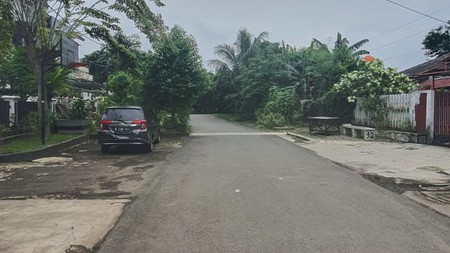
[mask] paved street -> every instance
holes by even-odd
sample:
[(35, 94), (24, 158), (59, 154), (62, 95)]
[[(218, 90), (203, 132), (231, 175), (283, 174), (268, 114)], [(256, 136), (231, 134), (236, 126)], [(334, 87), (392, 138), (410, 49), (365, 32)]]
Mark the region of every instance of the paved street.
[(101, 247), (99, 252), (450, 252), (450, 220), (402, 196), (386, 190), (362, 178), (354, 172), (334, 165), (311, 152), (274, 135), (260, 134), (256, 131), (205, 115), (193, 115), (192, 120), (194, 134), (184, 143), (182, 148), (169, 156), (169, 161), (158, 169), (155, 179), (147, 184), (144, 191), (125, 211), (121, 219)]

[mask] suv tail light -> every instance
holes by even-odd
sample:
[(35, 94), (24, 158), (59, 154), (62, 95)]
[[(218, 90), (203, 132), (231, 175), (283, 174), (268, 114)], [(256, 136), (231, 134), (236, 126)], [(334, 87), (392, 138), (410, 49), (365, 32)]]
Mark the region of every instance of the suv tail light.
[(146, 120), (135, 120), (131, 122), (133, 123), (131, 124), (139, 124), (141, 125), (140, 130), (147, 130), (147, 128), (148, 124)]
[(113, 123), (111, 122), (113, 121), (107, 120), (100, 120), (99, 124), (99, 128), (100, 130), (104, 129), (105, 126)]

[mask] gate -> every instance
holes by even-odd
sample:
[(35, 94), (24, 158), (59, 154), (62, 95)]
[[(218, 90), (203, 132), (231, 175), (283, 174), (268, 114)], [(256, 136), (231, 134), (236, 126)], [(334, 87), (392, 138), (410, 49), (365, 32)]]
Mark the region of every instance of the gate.
[(427, 94), (425, 93), (421, 93), (419, 99), (419, 104), (415, 105), (415, 112), (416, 128), (416, 132), (419, 133), (426, 133), (427, 131), (426, 122), (427, 110), (426, 105), (427, 107)]
[(0, 100), (0, 124), (5, 126), (9, 126), (10, 122), (9, 108), (10, 106), (8, 101), (6, 101)]
[(435, 144), (442, 145), (450, 145), (450, 93), (442, 92), (435, 92), (435, 109), (434, 140)]

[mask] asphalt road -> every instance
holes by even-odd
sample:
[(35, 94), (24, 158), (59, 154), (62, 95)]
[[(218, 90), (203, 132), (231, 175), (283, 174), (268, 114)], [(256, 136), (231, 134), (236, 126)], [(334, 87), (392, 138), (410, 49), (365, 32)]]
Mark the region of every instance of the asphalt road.
[(189, 138), (180, 149), (170, 155), (168, 163), (160, 168), (155, 179), (147, 185), (145, 191), (125, 212), (121, 219), (102, 245), (98, 252), (315, 252), (450, 252), (450, 220), (401, 196), (386, 190), (341, 167), (334, 165), (312, 153), (277, 136), (258, 135), (256, 131), (207, 116), (192, 116), (193, 129), (196, 135)]

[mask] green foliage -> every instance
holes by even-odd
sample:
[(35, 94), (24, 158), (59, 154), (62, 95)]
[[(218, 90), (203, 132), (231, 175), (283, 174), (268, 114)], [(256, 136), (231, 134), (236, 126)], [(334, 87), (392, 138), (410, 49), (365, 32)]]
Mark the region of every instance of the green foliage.
[(347, 96), (349, 102), (353, 102), (357, 97), (376, 98), (382, 95), (407, 93), (418, 85), (409, 79), (406, 75), (399, 73), (393, 68), (384, 68), (383, 63), (377, 60), (370, 63), (365, 63), (361, 61), (360, 64), (362, 68), (342, 76), (339, 82), (334, 85), (333, 92), (343, 94)]
[(93, 52), (84, 56), (81, 61), (89, 64), (89, 71), (92, 76), (94, 81), (102, 84), (107, 82), (109, 72), (112, 67), (110, 63), (110, 59), (111, 55), (107, 52), (107, 50), (102, 48), (102, 49)]
[(291, 86), (283, 88), (280, 88), (276, 86), (270, 87), (269, 97), (266, 103), (256, 112), (257, 116), (257, 124), (267, 127), (271, 128), (277, 126), (282, 126), (294, 123), (294, 118), (296, 115), (296, 101), (294, 95), (294, 87)]
[(73, 101), (70, 105), (69, 111), (69, 115), (70, 119), (72, 119), (83, 120), (87, 118), (89, 112), (86, 101), (81, 98), (77, 98), (79, 99)]
[(162, 128), (167, 129), (174, 130), (186, 133), (189, 133), (191, 129), (190, 120), (190, 115), (186, 113), (175, 114), (175, 117), (172, 113), (165, 111), (160, 111), (158, 115), (159, 121), (160, 119), (160, 124)]
[(50, 129), (52, 133), (56, 133), (57, 131), (57, 123), (61, 121), (61, 117), (60, 115), (56, 113), (51, 112), (49, 113), (48, 114), (47, 121), (50, 126)]
[[(136, 27), (143, 33), (147, 36), (150, 41), (157, 39), (159, 35), (165, 31), (166, 27), (165, 27), (161, 16), (153, 13), (145, 0), (116, 0), (111, 7), (113, 9), (123, 13), (131, 20), (134, 21)], [(151, 0), (155, 5), (160, 7), (165, 5), (159, 0)]]
[(13, 131), (8, 127), (2, 124), (0, 124), (0, 138), (4, 137), (9, 136), (11, 135)]
[(109, 75), (122, 71), (134, 76), (132, 78), (141, 79), (143, 66), (149, 55), (141, 51), (140, 50), (141, 44), (138, 36), (127, 36), (121, 32), (118, 32), (112, 37), (110, 41), (107, 41), (107, 45), (103, 46), (100, 50), (95, 51), (83, 57), (82, 61), (90, 64), (90, 73), (93, 75), (94, 81), (101, 83), (106, 83)]
[(336, 83), (342, 75), (358, 69), (357, 63), (359, 62), (359, 57), (363, 54), (369, 53), (364, 50), (358, 50), (369, 40), (362, 40), (352, 45), (351, 46), (347, 38), (343, 38), (338, 32), (334, 47), (331, 51), (327, 45), (314, 38), (310, 47), (299, 51), (298, 53), (291, 56), (289, 65), (298, 82), (297, 91), (300, 98), (305, 99), (319, 99), (326, 94), (332, 89), (334, 83)]
[[(51, 65), (59, 55), (59, 50), (61, 31), (64, 31), (64, 36), (68, 38), (78, 38), (86, 35), (110, 43), (114, 43), (113, 33), (121, 31), (118, 18), (110, 14), (111, 9), (125, 13), (129, 19), (133, 20), (138, 28), (150, 38), (158, 35), (157, 30), (164, 30), (160, 16), (152, 13), (145, 0), (115, 0), (111, 6), (107, 0), (96, 0), (92, 1), (78, 0), (33, 1), (25, 0), (16, 0), (14, 1), (2, 1), (0, 5), (0, 18), (8, 17), (7, 22), (0, 22), (1, 31), (9, 31), (8, 27), (11, 23), (15, 23), (15, 32), (22, 37), (27, 57), (36, 80), (39, 101), (44, 100), (44, 104), (38, 106), (39, 115), (44, 115), (48, 109), (47, 88), (46, 83), (42, 83), (44, 72), (49, 70)], [(48, 16), (57, 17), (57, 21), (49, 22)], [(153, 1), (161, 6), (159, 0)], [(48, 126), (45, 132), (49, 132)]]
[(107, 107), (112, 106), (118, 105), (112, 100), (113, 99), (109, 96), (105, 96), (103, 95), (98, 98), (97, 104), (98, 112), (101, 114), (105, 112)]
[(201, 59), (199, 55), (196, 43), (193, 37), (188, 35), (181, 27), (175, 26), (154, 45), (155, 54), (152, 61), (148, 62), (149, 66), (146, 69), (144, 86), (141, 99), (144, 107), (154, 109), (158, 111), (166, 111), (171, 113), (172, 127), (176, 127), (177, 124), (182, 123), (188, 118), (194, 104), (195, 99), (205, 86), (208, 81), (206, 76), (202, 68)]
[(422, 43), (424, 47), (426, 50), (426, 55), (433, 57), (436, 56), (441, 56), (450, 53), (450, 21), (445, 25), (440, 27), (429, 32), (425, 38)]
[(1, 63), (4, 57), (4, 56), (8, 54), (12, 47), (12, 43), (11, 43), (13, 35), (14, 29), (14, 24), (12, 15), (11, 6), (8, 2), (7, 0), (1, 0), (0, 3), (0, 31), (2, 31), (0, 34), (0, 63)]
[(370, 117), (378, 126), (383, 127), (388, 113), (385, 101), (379, 96), (383, 95), (407, 93), (418, 85), (409, 79), (406, 75), (399, 73), (393, 68), (384, 68), (383, 63), (377, 60), (370, 63), (361, 62), (362, 68), (347, 74), (343, 75), (340, 81), (334, 85), (332, 92), (338, 94), (340, 94), (347, 97), (348, 102), (352, 103), (359, 97), (364, 98), (362, 105), (362, 108), (368, 111)]
[(111, 97), (115, 104), (122, 105), (132, 105), (137, 103), (138, 89), (140, 86), (139, 82), (130, 75), (121, 71), (109, 77), (108, 84), (109, 90), (113, 93)]
[(267, 100), (270, 92), (270, 88), (274, 86), (283, 87), (291, 83), (292, 82), (290, 74), (286, 69), (280, 49), (280, 45), (277, 43), (263, 42), (259, 47), (257, 55), (249, 59), (247, 67), (241, 69), (240, 73), (236, 78), (236, 85), (238, 90), (235, 102), (237, 106), (239, 115), (245, 119), (254, 119), (256, 110)]
[(285, 126), (288, 124), (288, 121), (282, 114), (278, 113), (270, 112), (268, 113), (258, 113), (258, 115), (257, 124), (268, 128), (278, 127)]
[(46, 74), (45, 77), (46, 82), (48, 85), (48, 98), (59, 96), (63, 96), (68, 94), (70, 89), (67, 83), (69, 76), (69, 75), (72, 71), (69, 69), (62, 67), (58, 66), (53, 69)]
[(26, 54), (26, 50), (21, 47), (11, 48), (10, 52), (3, 62), (0, 62), (0, 74), (2, 77), (2, 81), (3, 81), (11, 85), (12, 92), (18, 95), (24, 100), (30, 96), (35, 96), (37, 93), (36, 78), (32, 71), (31, 66)]
[[(360, 56), (369, 52), (360, 49), (369, 40), (363, 40), (351, 45), (348, 40), (338, 33), (334, 48), (330, 50), (326, 44), (314, 39), (309, 48), (296, 49), (283, 43), (274, 43), (266, 41), (267, 33), (263, 33), (254, 40), (245, 29), (240, 29), (235, 43), (231, 45), (223, 44), (216, 47), (215, 52), (219, 59), (210, 61), (210, 65), (216, 68), (216, 74), (213, 80), (213, 93), (218, 112), (234, 113), (241, 119), (254, 119), (256, 114), (260, 113), (269, 99), (270, 90), (273, 86), (281, 88), (293, 86), (295, 91), (292, 95), (294, 101), (310, 99), (303, 107), (303, 118), (314, 114), (319, 115), (330, 114), (339, 115), (343, 112), (348, 113), (355, 106), (348, 103), (345, 95), (337, 94), (329, 94), (342, 75), (361, 68), (358, 64)], [(268, 112), (257, 116), (259, 122), (268, 122), (260, 124), (268, 125), (285, 124), (291, 120), (282, 120), (287, 116), (281, 112)]]
[[(5, 154), (25, 152), (34, 150), (42, 148), (41, 139), (36, 135), (32, 135), (34, 136), (29, 136), (17, 139), (7, 144), (0, 145), (0, 154)], [(77, 137), (77, 135), (56, 134), (52, 134), (46, 142), (46, 144), (51, 145), (67, 141), (73, 138)]]
[(31, 133), (38, 134), (39, 132), (39, 116), (37, 112), (31, 112), (27, 114), (27, 115), (20, 123), (20, 128), (21, 128), (20, 132), (25, 133)]
[(195, 113), (215, 113), (217, 109), (216, 101), (214, 98), (214, 91), (212, 85), (212, 79), (214, 75), (212, 73), (205, 71), (207, 70), (202, 70), (203, 80), (205, 80), (204, 84), (202, 89), (195, 99), (195, 103), (193, 107)]

